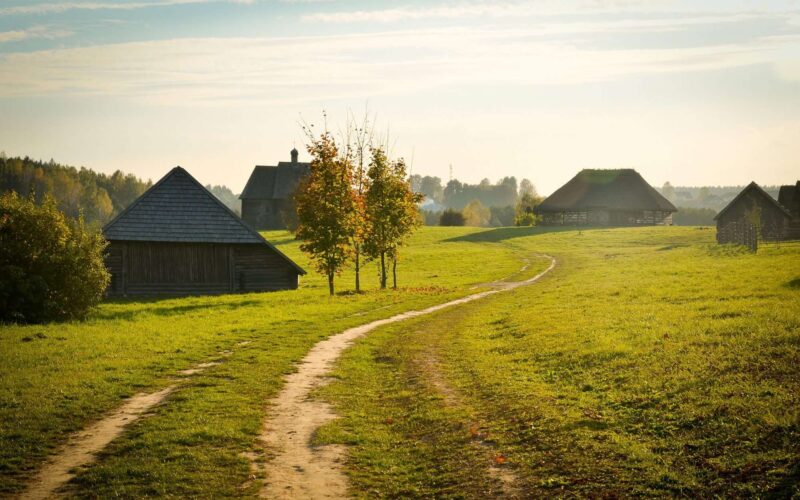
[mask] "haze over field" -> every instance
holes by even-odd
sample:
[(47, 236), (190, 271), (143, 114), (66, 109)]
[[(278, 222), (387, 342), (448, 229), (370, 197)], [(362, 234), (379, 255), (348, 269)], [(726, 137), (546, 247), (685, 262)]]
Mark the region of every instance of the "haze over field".
[(449, 163), (460, 180), (471, 182), (508, 175), (531, 178), (543, 194), (551, 192), (582, 168), (635, 167), (654, 186), (669, 180), (675, 185), (794, 183), (800, 168), (800, 1), (746, 1), (708, 0), (605, 1), (369, 1), (183, 0), (88, 1), (6, 0), (0, 6), (0, 148), (10, 155), (29, 155), (109, 172), (119, 168), (155, 180), (177, 163), (186, 167), (203, 183), (226, 184), (239, 193), (254, 165), (286, 160), (292, 144), (302, 145), (299, 118), (318, 122), (322, 109), (329, 110), (331, 123), (341, 123), (346, 109), (363, 110), (366, 102), (396, 139), (395, 153), (413, 159), (414, 172), (447, 178)]

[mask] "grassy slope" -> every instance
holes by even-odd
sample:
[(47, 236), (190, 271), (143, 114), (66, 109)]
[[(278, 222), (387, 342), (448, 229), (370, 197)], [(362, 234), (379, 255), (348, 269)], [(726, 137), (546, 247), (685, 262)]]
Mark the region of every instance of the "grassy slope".
[[(154, 415), (137, 423), (98, 463), (80, 476), (79, 487), (100, 496), (157, 494), (194, 495), (230, 495), (242, 492), (238, 488), (248, 480), (248, 462), (239, 454), (250, 449), (262, 421), (265, 401), (279, 390), (282, 375), (318, 340), (353, 325), (466, 294), (470, 285), (508, 275), (519, 269), (521, 256), (512, 246), (489, 243), (478, 245), (468, 241), (442, 243), (446, 239), (472, 234), (480, 230), (463, 228), (424, 228), (417, 234), (399, 267), (400, 285), (416, 288), (381, 292), (375, 290), (376, 268), (369, 265), (361, 279), (371, 290), (363, 295), (344, 294), (329, 300), (325, 281), (312, 272), (301, 280), (301, 290), (271, 293), (106, 303), (87, 321), (39, 326), (0, 326), (0, 495), (19, 491), (30, 472), (72, 432), (81, 428), (136, 392), (154, 390), (174, 382), (177, 371), (198, 363), (218, 359), (220, 350), (234, 350), (225, 363), (189, 380)], [(311, 272), (309, 263), (286, 233), (275, 232), (267, 236)], [(338, 280), (339, 289), (352, 289), (352, 275), (347, 273)], [(251, 340), (252, 344), (236, 348), (238, 341)]]
[(559, 257), (559, 267), (539, 284), (375, 332), (347, 352), (336, 370), (339, 381), (322, 390), (345, 417), (319, 432), (319, 441), (351, 444), (348, 468), (354, 494), (365, 496), (480, 496), (500, 492), (501, 483), (486, 472), (498, 454), (506, 457), (523, 495), (625, 496), (629, 495), (774, 496), (800, 494), (800, 247), (766, 248), (754, 256), (711, 244), (712, 233), (691, 228), (652, 228), (549, 233), (520, 229), (496, 229), (467, 239), (504, 241)]

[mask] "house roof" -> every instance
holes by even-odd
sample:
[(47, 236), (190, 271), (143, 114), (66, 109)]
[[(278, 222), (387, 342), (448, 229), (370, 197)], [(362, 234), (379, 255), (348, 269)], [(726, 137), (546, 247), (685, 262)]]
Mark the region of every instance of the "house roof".
[(785, 185), (780, 187), (778, 199), (778, 203), (791, 212), (794, 217), (800, 217), (800, 181), (797, 181), (797, 185)]
[(536, 212), (558, 212), (599, 208), (613, 210), (647, 210), (676, 212), (676, 207), (643, 179), (639, 173), (632, 169), (584, 169), (563, 186), (547, 198), (536, 208)]
[(268, 246), (289, 263), (301, 274), (305, 274), (304, 270), (298, 266), (247, 224), (204, 187), (182, 167), (175, 167), (161, 179), (106, 225), (102, 228), (106, 240), (163, 242), (263, 244)]
[(713, 220), (716, 220), (732, 207), (736, 205), (745, 195), (747, 193), (752, 191), (760, 195), (771, 203), (781, 211), (791, 218), (792, 216), (790, 212), (773, 198), (757, 184), (753, 181), (747, 186), (727, 205), (715, 216)]
[(290, 198), (295, 191), (300, 181), (310, 171), (310, 163), (298, 162), (279, 162), (277, 166), (256, 166), (253, 171), (240, 197), (242, 199), (277, 199), (281, 200)]

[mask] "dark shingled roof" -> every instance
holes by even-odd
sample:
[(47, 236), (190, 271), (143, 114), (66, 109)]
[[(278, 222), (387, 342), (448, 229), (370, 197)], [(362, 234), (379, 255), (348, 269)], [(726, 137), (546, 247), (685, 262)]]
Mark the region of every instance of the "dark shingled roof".
[(265, 244), (286, 260), (302, 274), (306, 274), (303, 270), (248, 225), (203, 186), (183, 168), (175, 167), (103, 228), (103, 234), (107, 240), (167, 242)]
[(782, 185), (779, 191), (778, 203), (791, 212), (794, 217), (800, 217), (800, 181), (797, 181), (796, 185)]
[(239, 199), (277, 199), (281, 200), (290, 198), (295, 191), (300, 181), (310, 171), (310, 163), (298, 162), (279, 162), (277, 166), (256, 166), (253, 171)]
[(791, 213), (783, 206), (779, 203), (756, 183), (752, 182), (747, 186), (727, 205), (715, 216), (713, 220), (716, 220), (720, 217), (733, 206), (735, 206), (744, 195), (750, 191), (753, 191), (760, 195), (767, 200), (790, 218), (792, 217)]
[(677, 212), (676, 207), (644, 180), (639, 173), (632, 169), (584, 169), (568, 182), (547, 198), (537, 207), (536, 212), (560, 212), (592, 209), (623, 210), (644, 210)]

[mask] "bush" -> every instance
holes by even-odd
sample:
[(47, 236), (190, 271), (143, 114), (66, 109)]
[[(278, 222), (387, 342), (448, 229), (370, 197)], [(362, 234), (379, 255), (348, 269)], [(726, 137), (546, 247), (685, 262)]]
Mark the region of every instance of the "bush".
[(69, 219), (56, 208), (55, 201), (48, 196), (40, 206), (35, 204), (33, 197), (25, 199), (18, 197), (13, 191), (0, 196), (0, 321), (11, 321), (35, 323), (57, 320), (83, 318), (93, 306), (101, 300), (110, 278), (104, 264), (103, 253), (106, 243), (100, 234), (88, 231), (81, 218), (75, 220)]
[(465, 226), (465, 219), (462, 213), (458, 211), (451, 209), (445, 209), (442, 213), (439, 219), (439, 226)]

